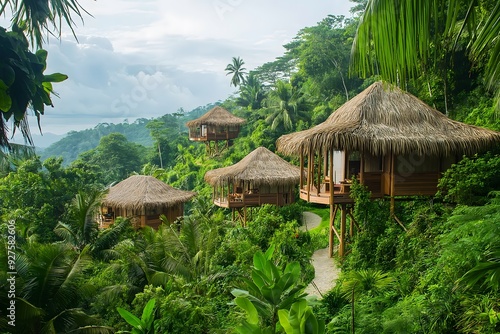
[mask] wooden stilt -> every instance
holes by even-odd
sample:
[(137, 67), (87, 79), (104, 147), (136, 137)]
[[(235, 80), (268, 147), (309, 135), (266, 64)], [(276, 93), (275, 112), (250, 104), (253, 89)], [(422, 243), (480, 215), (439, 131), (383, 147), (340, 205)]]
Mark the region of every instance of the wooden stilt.
[(395, 160), (394, 155), (395, 154), (391, 153), (391, 165), (390, 184), (390, 214), (391, 218), (395, 216), (395, 202), (394, 198), (395, 190)]
[(340, 235), (339, 254), (340, 257), (343, 257), (345, 254), (345, 248), (346, 226), (346, 209), (345, 205), (341, 205), (341, 218)]
[(301, 147), (300, 156), (300, 171), (299, 188), (299, 197), (300, 195), (300, 190), (302, 190), (304, 182), (304, 156), (303, 147)]
[(352, 238), (354, 235), (354, 219), (352, 218), (351, 209), (352, 208), (347, 208), (345, 209), (349, 212), (346, 213), (349, 215), (350, 224), (349, 235), (350, 236), (352, 240)]
[(247, 212), (247, 208), (246, 205), (243, 209), (243, 226), (246, 227)]
[(313, 160), (313, 157), (312, 148), (309, 148), (308, 161), (307, 183), (307, 202), (310, 202), (310, 195), (312, 179)]
[(348, 213), (349, 216), (353, 224), (356, 226), (357, 230), (360, 230), (360, 228), (358, 224), (354, 218), (352, 214), (352, 208), (351, 208)]
[(334, 191), (333, 168), (333, 150), (329, 154), (329, 173), (330, 175), (329, 180), (330, 198), (329, 196), (330, 211), (330, 215), (329, 238), (329, 257), (333, 257), (334, 240), (333, 235), (335, 230), (334, 223), (337, 210), (335, 206), (334, 199)]

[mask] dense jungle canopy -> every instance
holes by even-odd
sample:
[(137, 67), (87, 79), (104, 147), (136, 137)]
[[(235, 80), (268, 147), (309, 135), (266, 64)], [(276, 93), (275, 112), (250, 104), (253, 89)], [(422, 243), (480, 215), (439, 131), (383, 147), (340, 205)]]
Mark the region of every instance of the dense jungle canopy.
[[(247, 71), (241, 56), (228, 57), (228, 80), (238, 91), (223, 101), (153, 119), (141, 118), (132, 123), (102, 124), (84, 131), (75, 131), (42, 152), (9, 143), (8, 123), (23, 133), (30, 144), (30, 133), (23, 117), (31, 112), (43, 119), (44, 107), (51, 104), (52, 83), (64, 84), (64, 74), (43, 74), (48, 54), (40, 48), (47, 30), (59, 35), (61, 21), (69, 24), (87, 14), (76, 0), (4, 1), (0, 7), (2, 15), (12, 8), (13, 27), (0, 29), (0, 143), (2, 150), (0, 170), (0, 333), (112, 333), (122, 331), (145, 333), (500, 333), (500, 245), (500, 157), (498, 148), (463, 158), (441, 176), (438, 193), (432, 197), (409, 197), (397, 203), (396, 213), (402, 226), (390, 218), (388, 200), (371, 200), (362, 185), (352, 186), (353, 214), (361, 228), (350, 237), (345, 258), (333, 258), (342, 269), (333, 289), (313, 302), (302, 290), (315, 277), (310, 260), (314, 251), (328, 246), (329, 208), (300, 201), (285, 207), (267, 205), (254, 209), (246, 227), (232, 220), (231, 212), (212, 205), (212, 187), (203, 178), (208, 171), (232, 166), (261, 145), (274, 153), (279, 136), (310, 128), (326, 120), (338, 108), (374, 82), (382, 79), (396, 84), (454, 120), (500, 131), (498, 114), (500, 2), (493, 0), (400, 1), (354, 0), (352, 18), (328, 15), (314, 26), (301, 28), (280, 57)], [(183, 219), (164, 222), (157, 230), (147, 227), (136, 230), (128, 218), (119, 218), (111, 228), (99, 229), (97, 213), (109, 187), (135, 174), (150, 175), (178, 189), (197, 192), (196, 197), (186, 204)], [(189, 141), (185, 123), (198, 118), (217, 105), (246, 120), (237, 139), (216, 155), (208, 155), (203, 144)], [(311, 231), (300, 230), (304, 210), (321, 215), (322, 223)], [(284, 157), (294, 165), (300, 164), (294, 158)]]

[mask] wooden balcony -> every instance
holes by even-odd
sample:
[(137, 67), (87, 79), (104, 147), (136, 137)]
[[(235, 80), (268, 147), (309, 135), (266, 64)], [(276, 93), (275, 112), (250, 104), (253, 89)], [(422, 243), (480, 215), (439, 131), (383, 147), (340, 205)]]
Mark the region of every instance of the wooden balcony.
[[(304, 185), (300, 190), (300, 198), (306, 201), (313, 203), (329, 205), (330, 203), (330, 190), (329, 183), (322, 183), (319, 188), (319, 189), (315, 186), (311, 186), (308, 195), (307, 186), (308, 185)], [(347, 182), (344, 182), (339, 184), (334, 184), (334, 193), (333, 195), (334, 203), (340, 204), (349, 203), (353, 203), (353, 201), (350, 197), (350, 188), (351, 184)]]
[(218, 197), (214, 198), (214, 204), (220, 207), (228, 208), (232, 208), (253, 207), (260, 206), (264, 204), (271, 204), (281, 206), (292, 203), (293, 201), (293, 196), (288, 193), (264, 193), (262, 194), (258, 193), (254, 194), (242, 193), (234, 193), (224, 197)]
[(207, 133), (203, 134), (199, 133), (189, 133), (189, 139), (192, 141), (213, 141), (234, 139), (238, 137), (239, 133), (239, 130), (235, 131), (228, 131), (213, 133)]

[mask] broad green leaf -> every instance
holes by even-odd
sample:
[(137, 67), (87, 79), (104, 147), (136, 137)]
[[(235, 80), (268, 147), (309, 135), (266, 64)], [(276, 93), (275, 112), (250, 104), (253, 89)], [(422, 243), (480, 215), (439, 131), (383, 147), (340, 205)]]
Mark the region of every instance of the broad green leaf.
[(149, 300), (145, 307), (144, 307), (141, 319), (146, 326), (146, 329), (149, 329), (154, 319), (154, 314), (155, 304), (156, 300), (154, 298), (150, 300)]
[(279, 309), (278, 312), (279, 323), (280, 323), (284, 330), (287, 334), (291, 334), (294, 333), (294, 330), (289, 320), (289, 311), (284, 309)]
[(268, 333), (268, 331), (262, 329), (257, 325), (251, 324), (245, 321), (241, 324), (242, 325), (236, 327), (235, 329), (237, 333), (244, 334), (259, 334)]
[(0, 64), (0, 82), (3, 82), (0, 84), (0, 88), (3, 88), (3, 85), (5, 85), (5, 88), (9, 87), (14, 83), (15, 79), (15, 72), (12, 68), (12, 67), (6, 64)]
[(39, 49), (36, 53), (36, 55), (40, 63), (44, 65), (43, 71), (44, 70), (45, 70), (48, 53), (47, 51), (43, 49)]
[(262, 294), (267, 301), (273, 305), (278, 305), (280, 302), (281, 298), (282, 290), (276, 287), (263, 287), (261, 290)]
[(285, 273), (279, 280), (276, 285), (276, 287), (278, 287), (283, 291), (285, 291), (295, 284), (297, 281), (298, 277), (294, 277), (291, 273)]
[(266, 259), (270, 261), (272, 260), (272, 256), (275, 250), (275, 245), (272, 245), (266, 250), (265, 255)]
[(0, 90), (0, 110), (4, 111), (5, 112), (9, 110), (11, 108), (12, 104), (12, 100), (5, 90), (1, 89)]
[(259, 251), (255, 253), (253, 259), (253, 264), (255, 268), (259, 270), (264, 271), (268, 261), (265, 256), (262, 252)]
[(54, 74), (44, 75), (44, 80), (42, 81), (49, 82), (61, 82), (69, 78), (68, 77), (68, 76), (64, 74), (58, 73), (52, 73)]
[(117, 309), (119, 313), (126, 322), (135, 328), (139, 328), (144, 327), (144, 325), (142, 321), (137, 317), (130, 312), (122, 308), (118, 307), (117, 308)]
[(236, 297), (235, 299), (235, 303), (246, 312), (247, 316), (247, 319), (250, 324), (255, 324), (256, 326), (259, 322), (259, 318), (258, 313), (256, 308), (247, 298), (241, 297)]
[(239, 289), (233, 289), (232, 291), (231, 289), (231, 294), (236, 297), (244, 297), (249, 296), (249, 292), (245, 290)]
[(303, 314), (300, 325), (301, 333), (310, 334), (323, 334), (325, 330), (325, 328), (324, 321), (320, 320), (317, 319), (310, 308), (307, 308)]
[(260, 289), (270, 283), (269, 281), (262, 271), (252, 270), (252, 279), (256, 286)]

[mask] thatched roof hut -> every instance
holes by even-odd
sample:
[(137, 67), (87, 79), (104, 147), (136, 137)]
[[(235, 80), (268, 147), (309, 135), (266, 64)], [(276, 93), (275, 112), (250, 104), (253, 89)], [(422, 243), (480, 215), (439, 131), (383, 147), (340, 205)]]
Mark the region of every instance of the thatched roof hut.
[(199, 118), (188, 122), (185, 124), (190, 128), (194, 127), (198, 127), (202, 125), (215, 126), (221, 126), (240, 125), (246, 122), (241, 118), (235, 116), (225, 109), (219, 106), (216, 106)]
[(264, 147), (259, 147), (253, 151), (240, 161), (231, 166), (209, 171), (205, 174), (205, 180), (214, 187), (213, 198), (214, 204), (218, 206), (232, 209), (234, 219), (235, 209), (239, 213), (243, 223), (246, 221), (246, 208), (260, 206), (264, 204), (270, 204), (280, 206), (291, 204), (295, 201), (294, 191), (300, 180), (300, 169), (292, 165)]
[(277, 150), (282, 153), (298, 155), (302, 148), (305, 153), (311, 151), (323, 151), (327, 149), (359, 151), (364, 151), (376, 155), (382, 155), (392, 153), (397, 155), (414, 153), (432, 155), (471, 154), (489, 149), (500, 142), (500, 133), (475, 126), (465, 124), (450, 119), (438, 111), (432, 108), (414, 96), (397, 88), (386, 85), (381, 82), (376, 82), (335, 111), (326, 121), (310, 129), (282, 136), (277, 140)]
[(175, 188), (159, 180), (152, 176), (137, 175), (133, 175), (128, 178), (111, 187), (103, 202), (104, 205), (127, 209), (138, 210), (144, 208), (160, 208), (173, 206), (180, 203), (183, 203), (191, 199), (195, 194), (194, 192), (181, 190)]
[(173, 222), (179, 217), (183, 215), (184, 204), (197, 194), (196, 193), (177, 189), (170, 186), (152, 176), (134, 175), (126, 179), (111, 187), (108, 193), (102, 203), (102, 213), (106, 222), (113, 223), (115, 218), (119, 216), (126, 217), (132, 217), (137, 220), (135, 225), (156, 227), (161, 223), (159, 218), (162, 214), (166, 216), (169, 221)]
[[(335, 235), (339, 241), (338, 255), (343, 256), (346, 250), (346, 230), (352, 236), (355, 228), (354, 219), (351, 212), (353, 200), (350, 196), (350, 182), (354, 177), (370, 191), (372, 198), (383, 198), (390, 195), (391, 202), (390, 206), (391, 216), (404, 227), (395, 215), (395, 196), (432, 196), (436, 193), (438, 181), (442, 173), (454, 163), (464, 154), (470, 155), (490, 148), (500, 143), (500, 133), (475, 126), (469, 125), (452, 120), (412, 95), (397, 88), (376, 82), (336, 110), (326, 121), (310, 129), (282, 136), (277, 140), (277, 150), (285, 154), (300, 156), (300, 168), (307, 171), (307, 177), (299, 182), (300, 198), (313, 203), (330, 205), (330, 255), (332, 255)], [(338, 208), (341, 212), (340, 227), (336, 226), (335, 216)], [(346, 218), (349, 214), (351, 221), (350, 228), (346, 224)]]
[(257, 187), (264, 185), (272, 186), (293, 185), (297, 185), (300, 177), (300, 168), (289, 163), (268, 149), (263, 147), (259, 147), (253, 151), (240, 161), (234, 165), (209, 171), (205, 175), (205, 180), (213, 186), (231, 183), (236, 183), (241, 181), (250, 183)]

